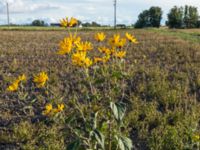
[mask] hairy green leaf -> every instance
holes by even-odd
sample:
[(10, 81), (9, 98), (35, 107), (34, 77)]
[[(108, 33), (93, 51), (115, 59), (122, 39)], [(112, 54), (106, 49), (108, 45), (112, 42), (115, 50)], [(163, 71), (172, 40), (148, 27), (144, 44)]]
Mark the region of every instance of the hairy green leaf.
[(128, 138), (123, 136), (116, 136), (116, 138), (118, 145), (121, 150), (132, 150), (133, 147), (131, 139)]
[(118, 123), (122, 123), (122, 120), (125, 114), (126, 108), (125, 104), (121, 103), (115, 103), (111, 102), (110, 104), (110, 108), (111, 108), (115, 118), (116, 119)]
[(105, 138), (103, 134), (99, 131), (97, 129), (93, 131), (93, 134), (96, 140), (103, 150), (105, 149), (105, 143), (104, 145)]

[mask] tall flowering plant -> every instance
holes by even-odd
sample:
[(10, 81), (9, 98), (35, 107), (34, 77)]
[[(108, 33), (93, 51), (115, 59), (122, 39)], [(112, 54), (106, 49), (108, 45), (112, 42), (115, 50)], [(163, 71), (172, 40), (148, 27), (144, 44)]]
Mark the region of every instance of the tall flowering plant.
[(70, 116), (67, 116), (66, 123), (68, 129), (74, 136), (74, 141), (67, 147), (70, 149), (77, 149), (81, 148), (88, 149), (118, 149), (125, 150), (123, 149), (132, 150), (132, 141), (127, 137), (128, 129), (127, 130), (128, 124), (123, 121), (127, 109), (124, 101), (125, 93), (125, 87), (121, 88), (125, 79), (125, 70), (126, 62), (125, 60), (130, 44), (138, 44), (137, 39), (129, 33), (126, 33), (122, 38), (120, 34), (115, 34), (111, 36), (107, 35), (103, 32), (95, 33), (93, 39), (90, 41), (83, 41), (81, 37), (77, 33), (77, 29), (74, 33), (68, 24), (73, 21), (73, 27), (78, 23), (76, 19), (71, 18), (71, 20), (65, 19), (61, 19), (61, 25), (67, 29), (69, 33), (69, 36), (64, 38), (60, 43), (57, 54), (62, 55), (70, 59), (71, 65), (77, 68), (77, 72), (81, 77), (83, 81), (78, 86), (81, 88), (80, 93), (74, 93), (73, 99), (69, 100), (69, 105), (73, 107), (73, 111)]

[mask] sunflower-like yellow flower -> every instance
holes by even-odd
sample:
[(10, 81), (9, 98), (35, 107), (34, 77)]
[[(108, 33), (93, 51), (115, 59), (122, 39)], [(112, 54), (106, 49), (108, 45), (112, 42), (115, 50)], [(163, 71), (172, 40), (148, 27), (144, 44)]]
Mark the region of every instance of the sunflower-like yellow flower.
[(116, 48), (114, 47), (110, 49), (111, 55), (114, 55), (116, 52)]
[(126, 55), (126, 51), (117, 51), (119, 52), (115, 52), (114, 56), (118, 58), (124, 58)]
[(60, 112), (64, 110), (64, 104), (59, 104), (58, 103), (57, 108), (53, 108), (52, 104), (47, 104), (45, 107), (45, 109), (42, 113), (42, 114), (47, 116), (51, 114), (52, 115), (56, 113)]
[(97, 33), (95, 35), (95, 40), (97, 40), (99, 42), (105, 41), (104, 40), (106, 37), (105, 33), (101, 32)]
[(111, 50), (109, 48), (103, 47), (99, 47), (98, 50), (102, 53), (107, 54), (105, 55), (110, 55), (111, 54)]
[(41, 113), (44, 115), (49, 115), (53, 109), (53, 108), (52, 104), (48, 104), (45, 106), (45, 110)]
[(116, 42), (116, 46), (119, 48), (125, 47), (123, 46), (126, 44), (126, 40), (127, 39), (123, 38), (119, 40), (117, 44)]
[(110, 55), (107, 55), (103, 57), (94, 57), (94, 63), (105, 63), (110, 59)]
[(66, 18), (64, 18), (60, 20), (60, 25), (63, 27), (67, 27), (68, 25), (68, 18), (64, 19)]
[(61, 20), (60, 21), (61, 26), (66, 27), (73, 27), (77, 25), (78, 24), (78, 20), (72, 17), (70, 18), (72, 19), (68, 19), (68, 17), (65, 18)]
[(103, 57), (104, 61), (104, 62), (108, 62), (110, 58), (110, 55), (107, 55)]
[(104, 59), (100, 57), (94, 57), (94, 63), (103, 62), (104, 64)]
[(93, 63), (91, 59), (87, 57), (85, 59), (85, 67), (90, 67)]
[(136, 38), (132, 35), (128, 33), (125, 34), (125, 35), (129, 42), (131, 42), (135, 44), (138, 44), (139, 43)]
[(72, 42), (74, 44), (79, 43), (81, 40), (81, 38), (75, 34), (75, 35), (70, 34), (69, 38)]
[(18, 80), (14, 81), (11, 85), (8, 86), (7, 91), (14, 92), (18, 90), (19, 85), (19, 81)]
[(71, 38), (67, 37), (68, 38), (64, 38), (64, 40), (60, 42), (59, 46), (59, 50), (58, 50), (57, 54), (63, 55), (68, 54), (72, 51), (73, 45), (73, 40)]
[(87, 41), (85, 42), (77, 42), (76, 45), (78, 51), (80, 51), (85, 52), (93, 49), (92, 43)]
[(86, 52), (77, 52), (73, 54), (72, 57), (72, 63), (75, 65), (82, 67), (90, 67), (92, 64), (92, 60), (86, 56)]
[(118, 34), (114, 34), (113, 37), (112, 36), (109, 40), (109, 44), (112, 46), (114, 46), (118, 45), (118, 44), (120, 40), (120, 35)]
[(64, 104), (58, 104), (57, 107), (57, 112), (60, 112), (64, 110)]
[(40, 88), (44, 87), (46, 82), (48, 79), (48, 75), (44, 72), (40, 72), (39, 74), (35, 75), (33, 81), (36, 85), (39, 89)]
[(26, 79), (25, 73), (24, 75), (23, 73), (20, 77), (19, 75), (17, 80), (21, 81), (25, 81)]
[(18, 77), (12, 84), (8, 86), (7, 91), (13, 92), (18, 90), (19, 84), (21, 81), (25, 81), (26, 80), (26, 76), (24, 74), (19, 76)]

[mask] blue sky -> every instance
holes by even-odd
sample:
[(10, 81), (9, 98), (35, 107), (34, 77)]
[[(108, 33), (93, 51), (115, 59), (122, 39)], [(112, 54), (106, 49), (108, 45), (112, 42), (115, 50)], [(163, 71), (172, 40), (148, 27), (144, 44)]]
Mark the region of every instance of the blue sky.
[[(67, 16), (73, 16), (77, 18), (83, 22), (88, 22), (95, 21), (102, 24), (108, 24), (113, 25), (113, 0), (4, 0), (0, 0), (0, 24), (5, 24), (7, 19), (6, 14), (6, 1), (9, 3), (10, 13), (10, 19), (12, 23), (20, 24), (31, 23), (35, 19), (42, 19), (49, 23), (52, 22), (58, 22), (60, 18)], [(167, 16), (166, 15), (169, 11), (174, 5), (180, 6), (184, 6), (186, 4), (195, 6), (200, 7), (200, 0), (117, 0), (117, 23), (132, 24), (137, 20), (137, 17), (140, 12), (152, 6), (159, 6), (163, 9), (164, 13), (162, 23), (166, 20)]]

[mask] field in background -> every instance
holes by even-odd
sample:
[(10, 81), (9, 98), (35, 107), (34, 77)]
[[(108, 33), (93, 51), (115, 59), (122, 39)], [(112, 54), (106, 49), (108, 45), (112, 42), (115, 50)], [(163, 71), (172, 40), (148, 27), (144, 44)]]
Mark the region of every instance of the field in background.
[[(150, 31), (155, 32), (166, 35), (171, 35), (188, 41), (195, 42), (200, 42), (200, 29), (169, 29), (166, 27), (162, 27), (160, 28), (147, 28), (146, 31)], [(44, 27), (26, 26), (9, 26), (11, 27), (5, 26), (0, 26), (0, 31), (36, 31), (64, 31), (65, 29), (66, 28), (54, 27)], [(113, 30), (113, 27), (84, 27), (82, 28), (78, 28), (79, 31), (83, 31), (94, 30), (98, 31), (99, 30)], [(125, 29), (120, 29), (118, 26), (118, 30), (133, 30), (132, 27), (128, 27)], [(144, 30), (142, 29), (134, 29), (135, 31), (140, 30)], [(75, 28), (71, 30), (76, 30)]]
[(170, 29), (166, 28), (162, 29), (163, 28), (159, 29), (152, 28), (148, 29), (153, 32), (161, 33), (162, 34), (167, 35), (171, 35), (182, 39), (185, 40), (192, 42), (200, 43), (200, 29)]
[[(59, 31), (66, 30), (65, 28), (59, 27), (50, 27), (52, 26), (47, 27), (43, 27), (29, 26), (9, 26), (11, 27), (5, 26), (0, 26), (0, 30), (13, 30), (17, 31), (15, 30), (26, 31), (39, 31), (37, 30), (42, 31)], [(82, 28), (78, 28), (78, 30), (102, 30), (107, 29), (109, 30), (114, 28), (112, 27), (80, 27)], [(72, 30), (76, 30), (76, 28), (72, 28)]]
[[(191, 146), (193, 136), (199, 132), (200, 102), (200, 29), (186, 30), (152, 29), (147, 29), (127, 30), (138, 38), (139, 44), (132, 46), (127, 53), (127, 70), (128, 74), (126, 80), (127, 93), (129, 97), (128, 102), (129, 106), (126, 121), (130, 122), (129, 129), (129, 134), (133, 142), (135, 148), (140, 150), (153, 149), (182, 149)], [(6, 94), (5, 90), (12, 78), (24, 73), (28, 76), (35, 74), (42, 70), (48, 72), (50, 79), (50, 83), (56, 87), (54, 91), (60, 94), (67, 93), (70, 95), (70, 89), (74, 85), (63, 84), (61, 80), (68, 79), (70, 84), (72, 80), (76, 85), (76, 70), (73, 70), (66, 62), (65, 58), (57, 55), (58, 44), (68, 33), (61, 28), (43, 28), (39, 27), (17, 28), (13, 27), (8, 30), (4, 27), (0, 27), (0, 149), (44, 149), (48, 147), (50, 149), (62, 149), (67, 142), (66, 136), (61, 134), (63, 124), (49, 124), (40, 120), (41, 111), (45, 103), (39, 96), (32, 100), (22, 101), (15, 98), (15, 96), (8, 98)], [(85, 40), (93, 40), (93, 34), (99, 30), (80, 31), (79, 34)], [(125, 30), (105, 30), (106, 34), (110, 35), (117, 32), (124, 36)], [(66, 117), (69, 112), (65, 109)], [(58, 80), (57, 76), (61, 77)]]

